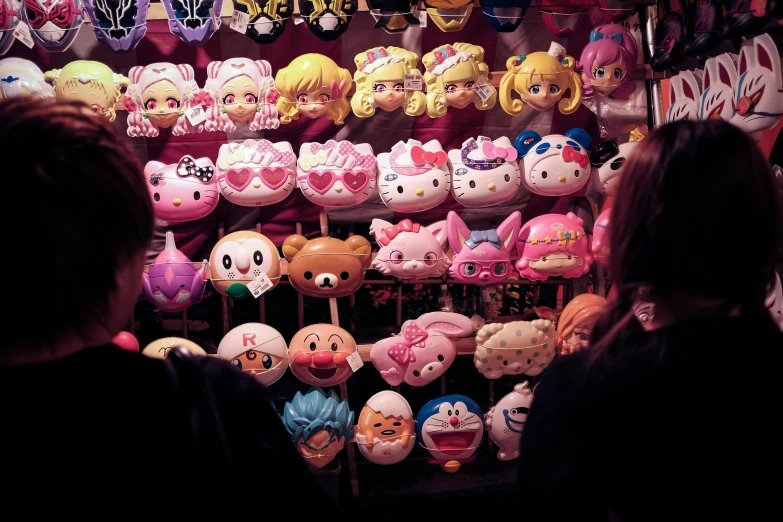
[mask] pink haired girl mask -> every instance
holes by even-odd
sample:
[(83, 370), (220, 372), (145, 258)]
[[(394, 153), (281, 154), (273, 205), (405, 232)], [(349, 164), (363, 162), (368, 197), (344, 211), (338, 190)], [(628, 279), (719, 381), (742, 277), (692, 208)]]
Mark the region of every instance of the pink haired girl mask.
[(584, 48), (574, 70), (581, 74), (583, 82), (583, 93), (587, 96), (595, 94), (621, 99), (627, 99), (636, 87), (636, 83), (631, 81), (631, 75), (637, 65), (638, 53), (637, 43), (631, 34), (623, 26), (615, 24), (607, 24), (595, 28), (590, 35), (590, 41)]
[(324, 144), (314, 143), (305, 143), (301, 145), (298, 163), (298, 179), (300, 188), (307, 199), (317, 205), (325, 207), (341, 207), (357, 205), (367, 200), (375, 189), (377, 174), (376, 160), (370, 145), (365, 143), (355, 145), (350, 142), (330, 140)]
[(457, 202), (466, 207), (487, 207), (508, 201), (516, 194), (521, 182), (520, 171), (517, 159), (518, 154), (508, 137), (501, 137), (493, 141), (489, 137), (480, 136), (475, 139), (471, 138), (463, 143), (462, 148), (449, 151), (448, 155), (452, 165), (452, 193)]
[(295, 187), (296, 157), (289, 142), (272, 143), (267, 140), (247, 140), (242, 143), (231, 143), (221, 145), (217, 161), (217, 176), (220, 190), (224, 197), (235, 204), (243, 206), (264, 206), (280, 202), (289, 196)]
[(180, 223), (199, 219), (211, 213), (218, 203), (219, 194), (214, 166), (209, 158), (194, 158), (186, 154), (177, 164), (166, 164), (155, 161), (148, 162), (144, 171), (156, 218), (172, 223)]
[(410, 139), (406, 142), (398, 142), (389, 153), (378, 154), (379, 180), (379, 193), (386, 206), (395, 211), (408, 213), (428, 210), (441, 204), (447, 198), (451, 184), (451, 169), (448, 157), (437, 140), (431, 140), (424, 144), (416, 140)]
[(441, 221), (425, 227), (408, 219), (404, 219), (395, 225), (380, 219), (373, 219), (370, 228), (370, 232), (381, 247), (372, 263), (372, 267), (385, 275), (389, 275), (401, 279), (421, 279), (433, 277), (440, 277), (447, 269), (449, 262), (444, 249), (447, 238), (446, 221)]
[(579, 277), (589, 271), (593, 258), (583, 227), (583, 220), (570, 211), (567, 215), (557, 214), (548, 214), (536, 217), (523, 226), (517, 242), (518, 259), (516, 265), (522, 277), (533, 281), (544, 280), (552, 276), (561, 276), (565, 278)]
[(449, 271), (450, 276), (461, 283), (485, 286), (499, 283), (508, 279), (512, 271), (512, 254), (521, 222), (521, 214), (517, 211), (508, 216), (496, 229), (482, 230), (470, 230), (456, 213), (452, 211), (447, 215), (447, 225), (448, 239), (454, 255)]

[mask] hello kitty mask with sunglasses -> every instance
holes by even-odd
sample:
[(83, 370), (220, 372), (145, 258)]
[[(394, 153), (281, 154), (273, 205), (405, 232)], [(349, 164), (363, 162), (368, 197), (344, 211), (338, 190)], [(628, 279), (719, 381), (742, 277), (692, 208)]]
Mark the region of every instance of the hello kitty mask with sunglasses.
[(448, 157), (437, 140), (431, 140), (424, 144), (416, 140), (410, 139), (406, 142), (398, 142), (389, 153), (378, 154), (379, 180), (379, 191), (381, 198), (388, 208), (397, 212), (413, 213), (428, 210), (441, 204), (447, 198), (451, 184), (451, 171)]
[(220, 190), (224, 197), (235, 204), (243, 206), (264, 206), (280, 202), (289, 196), (295, 187), (296, 167), (296, 157), (289, 142), (272, 143), (267, 140), (247, 140), (242, 143), (229, 143), (221, 146), (217, 160), (217, 177)]
[(463, 143), (462, 148), (449, 151), (448, 155), (451, 162), (453, 171), (451, 192), (458, 203), (466, 207), (485, 207), (505, 202), (516, 194), (521, 183), (519, 166), (517, 160), (518, 154), (508, 137), (503, 136), (493, 141), (489, 137), (479, 136), (475, 139), (471, 138)]
[(741, 47), (737, 72), (738, 76), (733, 98), (734, 114), (730, 122), (748, 133), (757, 133), (774, 127), (783, 112), (783, 83), (779, 53), (774, 41), (767, 33), (743, 42)]
[(299, 185), (305, 197), (317, 205), (329, 208), (353, 206), (366, 201), (375, 190), (377, 175), (376, 159), (370, 145), (365, 143), (355, 145), (347, 141), (330, 140), (325, 143), (302, 143), (297, 164)]
[(83, 22), (83, 6), (81, 0), (23, 0), (21, 9), (22, 21), (27, 24), (34, 39), (49, 52), (65, 52), (70, 46), (76, 37)]

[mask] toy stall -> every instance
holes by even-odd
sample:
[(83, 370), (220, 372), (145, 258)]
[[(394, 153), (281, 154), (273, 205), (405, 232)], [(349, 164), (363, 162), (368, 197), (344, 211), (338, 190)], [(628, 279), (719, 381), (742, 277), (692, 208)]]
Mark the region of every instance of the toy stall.
[[(223, 358), (267, 386), (294, 445), (338, 503), (348, 510), (463, 500), (465, 516), (512, 497), (519, 442), (536, 383), (554, 359), (588, 347), (590, 328), (610, 295), (608, 227), (626, 158), (653, 127), (681, 119), (726, 119), (755, 136), (767, 155), (775, 152), (783, 100), (778, 43), (783, 6), (771, 0), (746, 8), (744, 0), (671, 0), (332, 0), (0, 0), (0, 98), (25, 95), (81, 100), (125, 135), (142, 164), (156, 215), (156, 229), (133, 319), (115, 343), (161, 359), (177, 344), (199, 355)], [(782, 314), (781, 284), (769, 300), (772, 313)]]

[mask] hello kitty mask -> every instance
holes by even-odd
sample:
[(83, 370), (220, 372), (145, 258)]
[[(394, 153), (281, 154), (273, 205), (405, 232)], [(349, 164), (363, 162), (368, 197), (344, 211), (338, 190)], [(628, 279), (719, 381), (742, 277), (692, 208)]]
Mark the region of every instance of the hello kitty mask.
[(450, 276), (461, 283), (482, 286), (496, 284), (506, 280), (510, 276), (512, 269), (511, 256), (521, 223), (521, 214), (517, 211), (508, 216), (496, 229), (482, 230), (470, 230), (456, 213), (452, 211), (447, 215), (447, 227), (449, 243), (454, 253), (454, 257), (449, 270)]
[(194, 158), (186, 154), (177, 164), (166, 164), (155, 161), (147, 162), (144, 171), (156, 217), (167, 222), (178, 223), (199, 219), (211, 213), (217, 205), (219, 198), (218, 184), (212, 161), (208, 158)]
[(509, 200), (516, 194), (520, 184), (520, 172), (517, 160), (518, 153), (506, 136), (491, 141), (489, 137), (479, 136), (475, 139), (471, 138), (463, 143), (462, 148), (449, 151), (448, 155), (453, 171), (451, 191), (455, 199), (465, 207), (486, 207), (502, 203)]
[(329, 140), (325, 143), (302, 143), (297, 164), (299, 185), (305, 197), (313, 203), (327, 208), (344, 207), (357, 205), (367, 200), (375, 189), (377, 176), (376, 160), (370, 145), (365, 143), (355, 145), (350, 142)]
[(379, 154), (377, 159), (379, 168), (379, 193), (386, 206), (395, 211), (408, 213), (425, 211), (435, 207), (442, 203), (448, 195), (451, 185), (451, 171), (448, 157), (437, 140), (431, 140), (423, 145), (417, 140), (410, 139), (406, 142), (398, 142), (389, 153)]
[(432, 312), (421, 315), (418, 319), (406, 321), (402, 326), (400, 334), (381, 340), (374, 344), (370, 351), (370, 356), (373, 364), (387, 383), (395, 387), (403, 382), (416, 387), (423, 386), (435, 380), (445, 373), (456, 357), (457, 353), (455, 342), (457, 338), (469, 335), (473, 332), (473, 325), (470, 319), (459, 314), (448, 312)]
[(296, 157), (289, 142), (272, 143), (267, 140), (247, 140), (242, 143), (229, 143), (221, 146), (217, 160), (217, 178), (220, 190), (224, 197), (235, 204), (243, 206), (264, 206), (280, 202), (289, 196), (295, 187), (296, 167)]
[(734, 90), (737, 83), (737, 75), (736, 66), (738, 60), (737, 56), (726, 53), (706, 60), (704, 71), (703, 89), (699, 105), (699, 120), (720, 119), (728, 122), (734, 114)]
[(591, 170), (589, 151), (592, 141), (587, 132), (582, 129), (574, 128), (561, 135), (556, 134), (542, 137), (534, 131), (525, 131), (516, 138), (516, 149), (524, 159), (524, 183), (527, 189), (536, 194), (548, 196), (559, 196), (568, 195), (578, 191), (588, 182)]
[(518, 258), (516, 266), (521, 276), (532, 281), (545, 280), (552, 276), (561, 276), (565, 278), (576, 278), (588, 272), (593, 259), (583, 227), (583, 220), (570, 211), (567, 215), (557, 214), (548, 214), (536, 217), (525, 224), (520, 232), (517, 243)]
[(746, 132), (754, 133), (773, 128), (783, 112), (783, 83), (779, 53), (774, 41), (767, 33), (742, 43), (737, 71), (738, 77), (734, 91), (734, 114), (730, 122)]
[(682, 120), (695, 120), (699, 119), (699, 102), (701, 95), (701, 89), (697, 78), (691, 71), (683, 71), (670, 79), (669, 88), (669, 100), (670, 106), (666, 118), (666, 123)]
[(395, 225), (380, 219), (373, 219), (370, 228), (370, 232), (381, 247), (376, 256), (371, 266), (385, 275), (390, 275), (399, 279), (421, 279), (433, 277), (440, 277), (446, 270), (450, 262), (446, 256), (444, 249), (447, 238), (446, 221), (440, 221), (429, 226), (425, 227), (408, 219), (404, 219)]
[(592, 173), (592, 177), (595, 187), (602, 193), (613, 198), (617, 196), (622, 173), (628, 156), (638, 144), (640, 142), (627, 142), (618, 145), (616, 141), (612, 140), (608, 140), (599, 144), (591, 151), (590, 159), (593, 166)]
[(22, 21), (27, 24), (34, 39), (49, 52), (65, 52), (70, 46), (76, 37), (83, 22), (83, 8), (81, 0), (23, 0), (21, 9)]

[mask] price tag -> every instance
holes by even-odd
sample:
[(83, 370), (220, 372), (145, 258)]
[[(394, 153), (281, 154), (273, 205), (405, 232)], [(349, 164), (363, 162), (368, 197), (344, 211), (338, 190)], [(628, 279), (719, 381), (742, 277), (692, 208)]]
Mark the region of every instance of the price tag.
[(202, 123), (206, 120), (206, 112), (202, 106), (198, 105), (190, 108), (185, 111), (186, 116), (191, 125), (195, 126)]
[(249, 14), (240, 11), (234, 10), (232, 16), (230, 26), (231, 29), (244, 34), (246, 31), (250, 16)]
[(419, 11), (418, 18), (419, 16), (419, 28), (423, 28), (422, 29), (427, 27), (428, 16), (426, 11)]
[(404, 78), (404, 90), (407, 91), (415, 90), (416, 91), (421, 91), (423, 88), (422, 76), (415, 74), (406, 74)]
[(254, 298), (257, 298), (267, 291), (271, 289), (273, 285), (271, 281), (265, 273), (260, 273), (262, 274), (246, 285), (249, 291), (250, 291)]
[(484, 77), (480, 77), (475, 85), (475, 89), (477, 94), (482, 101), (487, 101), (493, 96), (494, 90), (491, 85), (489, 85)]
[(363, 362), (360, 355), (357, 350), (348, 356), (347, 361), (353, 372), (355, 372), (363, 366)]
[(20, 21), (16, 26), (13, 32), (14, 37), (25, 45), (29, 48), (34, 48), (34, 41), (31, 35), (28, 27), (25, 23)]

